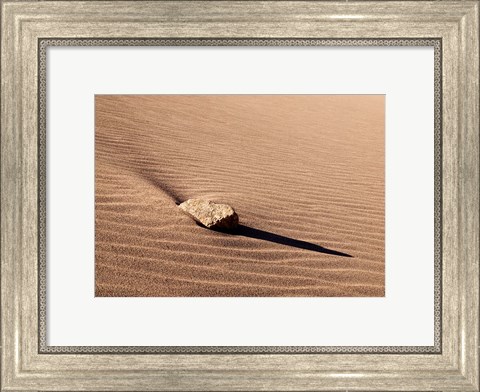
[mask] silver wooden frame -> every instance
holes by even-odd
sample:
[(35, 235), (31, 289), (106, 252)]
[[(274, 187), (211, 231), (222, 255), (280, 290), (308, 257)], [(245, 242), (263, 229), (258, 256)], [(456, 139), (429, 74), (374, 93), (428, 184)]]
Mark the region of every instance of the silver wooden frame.
[[(399, 390), (479, 391), (479, 200), (479, 2), (473, 1), (274, 2), (236, 2), (126, 1), (100, 1), (37, 2), (33, 1), (3, 1), (2, 6), (1, 73), (2, 83), (1, 106), (1, 390)], [(439, 207), (436, 221), (441, 223), (436, 260), (438, 330), (434, 346), (425, 348), (275, 348), (226, 349), (212, 347), (200, 349), (69, 347), (50, 347), (45, 344), (45, 321), (44, 238), (42, 193), (44, 188), (44, 157), (41, 138), (45, 131), (44, 97), (45, 81), (42, 77), (42, 50), (49, 45), (137, 45), (146, 44), (211, 45), (426, 45), (436, 47), (436, 70), (440, 76), (436, 88), (436, 128), (439, 132), (436, 172)]]

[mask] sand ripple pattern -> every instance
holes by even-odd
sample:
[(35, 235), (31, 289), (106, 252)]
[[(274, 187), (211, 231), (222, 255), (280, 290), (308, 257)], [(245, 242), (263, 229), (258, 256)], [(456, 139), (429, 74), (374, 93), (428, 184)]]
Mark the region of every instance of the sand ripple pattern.
[[(384, 96), (182, 96), (100, 95), (95, 98), (96, 127), (95, 132), (95, 278), (96, 296), (385, 296)], [(215, 232), (200, 227), (179, 211), (175, 204), (193, 197), (201, 197), (233, 205), (244, 228), (238, 236)]]

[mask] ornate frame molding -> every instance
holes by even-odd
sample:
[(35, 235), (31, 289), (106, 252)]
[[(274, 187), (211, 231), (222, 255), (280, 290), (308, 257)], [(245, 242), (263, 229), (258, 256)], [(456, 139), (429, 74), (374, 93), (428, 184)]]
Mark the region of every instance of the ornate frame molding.
[[(270, 2), (94, 1), (27, 1), (2, 1), (1, 74), (1, 237), (1, 390), (260, 390), (446, 390), (479, 391), (479, 59), (479, 0), (451, 1), (298, 2), (292, 1)], [(41, 128), (39, 55), (42, 43), (66, 40), (144, 40), (154, 42), (157, 37), (173, 41), (185, 36), (184, 43), (209, 40), (219, 43), (226, 39), (239, 44), (255, 39), (257, 43), (299, 41), (306, 43), (322, 40), (330, 42), (362, 40), (369, 43), (405, 39), (441, 42), (441, 108), (437, 122), (441, 120), (441, 192), (441, 276), (441, 342), (435, 352), (396, 352), (394, 356), (381, 351), (363, 353), (344, 346), (343, 352), (312, 352), (307, 355), (286, 350), (275, 353), (264, 351), (255, 354), (238, 351), (225, 355), (212, 351), (201, 354), (169, 352), (102, 352), (60, 351), (42, 346), (40, 301), (41, 273), (38, 262), (42, 253), (39, 200), (41, 153), (39, 134)]]

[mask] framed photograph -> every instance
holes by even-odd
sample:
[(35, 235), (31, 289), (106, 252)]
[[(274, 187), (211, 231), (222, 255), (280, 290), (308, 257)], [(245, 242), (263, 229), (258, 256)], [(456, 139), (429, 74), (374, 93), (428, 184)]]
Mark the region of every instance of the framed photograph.
[(1, 1), (1, 391), (287, 391), (479, 391), (479, 1), (227, 1), (26, 1)]

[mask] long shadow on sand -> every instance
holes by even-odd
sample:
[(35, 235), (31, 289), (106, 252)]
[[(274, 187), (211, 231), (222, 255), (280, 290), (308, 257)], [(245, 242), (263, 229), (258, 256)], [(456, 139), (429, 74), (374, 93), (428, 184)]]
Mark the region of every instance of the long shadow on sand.
[(240, 224), (235, 231), (214, 230), (231, 235), (238, 235), (246, 237), (258, 239), (292, 247), (336, 256), (347, 257), (354, 257), (349, 254), (323, 247), (316, 244), (280, 235), (270, 232), (254, 228)]

